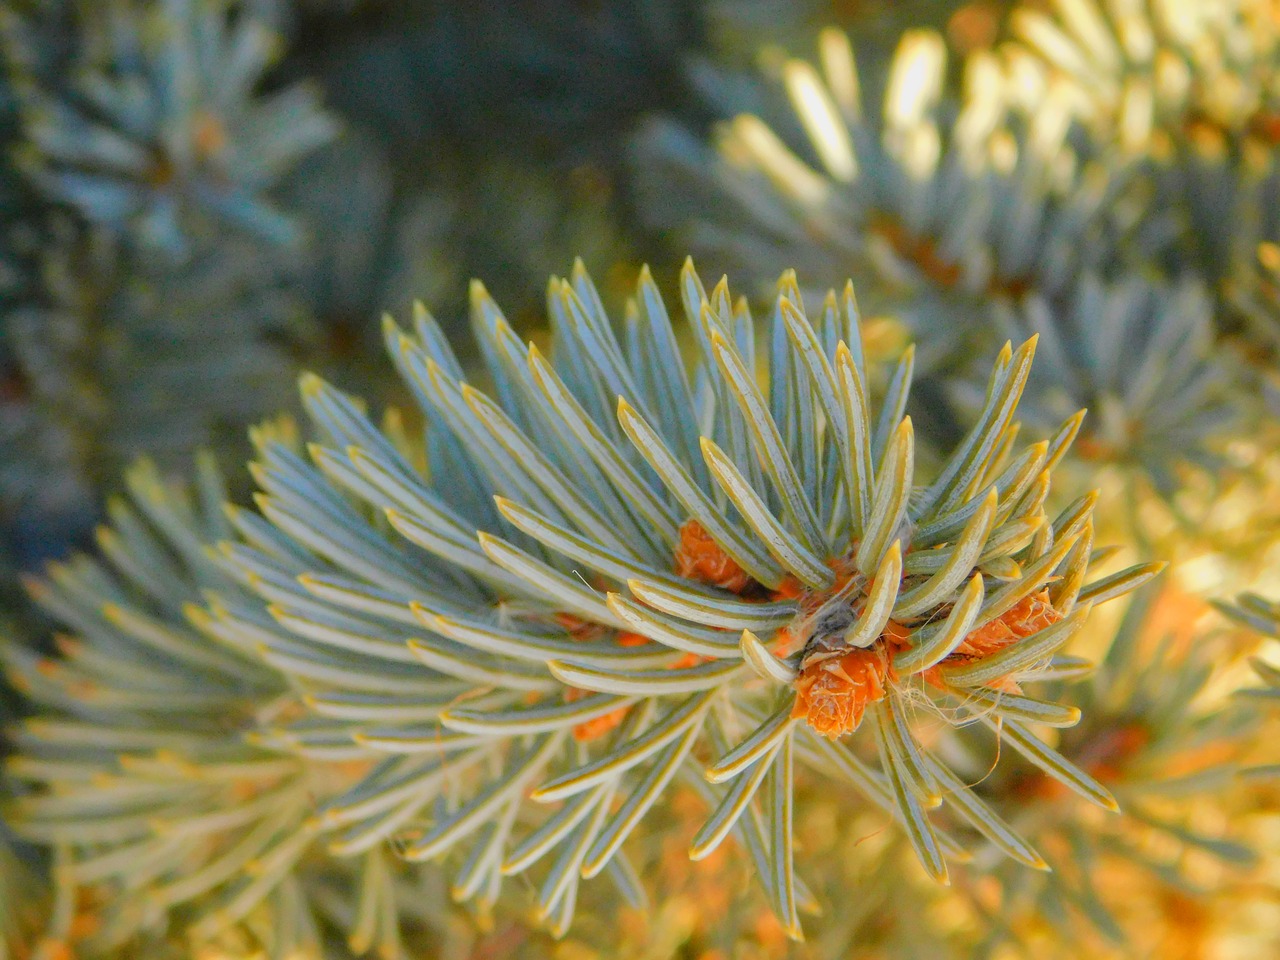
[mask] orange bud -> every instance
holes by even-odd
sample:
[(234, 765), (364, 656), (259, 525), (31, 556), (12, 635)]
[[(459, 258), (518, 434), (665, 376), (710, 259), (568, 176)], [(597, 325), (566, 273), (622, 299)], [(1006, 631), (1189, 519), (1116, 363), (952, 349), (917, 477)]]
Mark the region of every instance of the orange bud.
[(893, 676), (890, 652), (886, 644), (879, 642), (868, 648), (855, 648), (839, 657), (819, 661), (803, 668), (795, 683), (797, 697), (791, 716), (804, 718), (816, 732), (833, 739), (853, 731), (859, 726), (868, 705), (884, 698), (888, 682)]
[(743, 593), (754, 581), (710, 536), (697, 520), (691, 519), (684, 523), (680, 529), (680, 543), (675, 556), (675, 568), (678, 575), (727, 590), (734, 593)]
[(972, 658), (984, 658), (1061, 620), (1062, 616), (1050, 603), (1047, 591), (1043, 591), (1025, 598), (1001, 616), (987, 622), (972, 631), (964, 638), (951, 655)]

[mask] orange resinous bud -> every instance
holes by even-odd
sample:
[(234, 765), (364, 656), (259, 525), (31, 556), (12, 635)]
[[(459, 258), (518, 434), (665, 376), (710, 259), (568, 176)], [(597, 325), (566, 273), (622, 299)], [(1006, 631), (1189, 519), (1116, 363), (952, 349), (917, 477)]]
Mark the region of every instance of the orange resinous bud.
[[(624, 706), (576, 725), (573, 729), (573, 735), (576, 740), (584, 742), (594, 740), (606, 735), (621, 725), (630, 708)], [(591, 695), (590, 691), (574, 687), (570, 687), (564, 690), (564, 700), (568, 703), (577, 702)]]
[[(573, 729), (573, 736), (579, 741), (585, 742), (595, 740), (608, 734), (620, 726), (631, 708), (625, 706), (576, 725)], [(649, 642), (648, 638), (633, 632), (620, 631), (616, 634), (615, 641), (619, 646), (628, 647), (642, 646)], [(686, 652), (670, 665), (670, 669), (685, 669), (695, 665), (704, 659)], [(564, 693), (565, 702), (576, 702), (591, 694), (590, 692), (570, 686)], [(563, 623), (572, 633), (571, 622), (574, 618), (560, 613), (556, 619), (564, 618)]]
[(1050, 605), (1048, 592), (1043, 590), (1025, 598), (1001, 616), (987, 622), (970, 632), (952, 653), (951, 657), (979, 659), (989, 656), (1020, 640), (1030, 636), (1062, 619), (1062, 615)]
[(868, 648), (854, 648), (837, 657), (820, 660), (805, 666), (795, 681), (796, 699), (791, 716), (805, 719), (816, 732), (833, 739), (853, 731), (859, 726), (868, 705), (883, 699), (889, 683), (896, 678), (892, 665), (894, 646), (882, 638)]
[(675, 570), (679, 576), (721, 588), (734, 593), (741, 593), (755, 581), (716, 543), (696, 519), (690, 519), (680, 527), (680, 542), (675, 555)]
[[(1025, 598), (1004, 614), (985, 623), (970, 632), (945, 659), (924, 673), (925, 680), (934, 686), (945, 687), (940, 671), (943, 666), (967, 663), (987, 658), (1009, 646), (1042, 630), (1062, 619), (1062, 614), (1051, 605), (1047, 591), (1043, 590)], [(987, 687), (1009, 693), (1021, 693), (1021, 688), (1012, 677), (1001, 677), (986, 683)]]

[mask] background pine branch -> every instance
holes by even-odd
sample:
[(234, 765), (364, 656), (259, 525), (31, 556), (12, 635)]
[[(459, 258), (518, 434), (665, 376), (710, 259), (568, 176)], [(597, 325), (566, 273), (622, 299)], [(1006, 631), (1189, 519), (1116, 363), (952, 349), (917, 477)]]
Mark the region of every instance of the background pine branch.
[(702, 957), (1206, 955), (1223, 948), (1274, 953), (1275, 648), (1280, 488), (1276, 182), (1277, 13), (1271, 0), (880, 0), (438, 3), (433, 0), (13, 0), (0, 11), (0, 645), (5, 764), (0, 777), (0, 957)]

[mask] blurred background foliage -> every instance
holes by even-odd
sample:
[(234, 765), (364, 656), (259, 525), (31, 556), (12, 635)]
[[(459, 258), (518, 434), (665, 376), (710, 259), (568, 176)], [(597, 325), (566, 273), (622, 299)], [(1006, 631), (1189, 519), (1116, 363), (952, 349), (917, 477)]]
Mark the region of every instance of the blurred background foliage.
[[(1274, 0), (229, 0), (4, 0), (0, 23), (0, 596), (11, 682), (0, 690), (0, 718), (8, 722), (56, 696), (50, 621), (20, 587), (20, 577), (88, 548), (138, 456), (161, 476), (190, 478), (193, 451), (209, 450), (239, 500), (247, 495), (248, 425), (296, 406), (296, 375), (313, 369), (381, 409), (407, 399), (383, 356), (379, 314), (426, 302), (468, 366), (468, 283), (479, 276), (523, 337), (543, 341), (546, 280), (582, 257), (617, 317), (643, 262), (670, 295), (683, 257), (765, 299), (780, 270), (795, 267), (807, 298), (852, 276), (864, 311), (864, 347), (879, 379), (914, 338), (924, 459), (947, 445), (980, 404), (990, 357), (1004, 339), (1041, 335), (1023, 418), (1039, 438), (1081, 405), (1091, 409), (1061, 497), (1100, 485), (1099, 542), (1173, 562), (1163, 585), (1092, 628), (1082, 642), (1101, 664), (1073, 701), (1089, 706), (1059, 747), (1115, 791), (1131, 818), (1104, 824), (1028, 772), (986, 777), (993, 758), (961, 741), (953, 758), (993, 806), (1020, 818), (1058, 870), (1029, 878), (978, 858), (942, 889), (929, 885), (884, 817), (802, 782), (796, 830), (823, 913), (800, 946), (749, 896), (750, 860), (732, 848), (694, 865), (683, 856), (705, 802), (694, 785), (675, 788), (668, 822), (634, 841), (651, 899), (648, 912), (588, 900), (568, 936), (557, 942), (530, 923), (455, 909), (431, 869), (390, 880), (411, 956), (751, 960), (758, 957), (1133, 956), (1260, 958), (1280, 954), (1280, 784), (1274, 774), (1280, 715), (1257, 690), (1277, 683), (1261, 634), (1280, 632), (1266, 598), (1280, 598), (1280, 15)], [(62, 854), (20, 844), (0, 830), (0, 957), (61, 959), (61, 941), (39, 939), (41, 925), (71, 929), (88, 906), (41, 895)], [(325, 926), (295, 939), (337, 957), (350, 878), (316, 871), (296, 897), (328, 905)], [(275, 914), (194, 954), (211, 959), (269, 951)], [(1227, 619), (1208, 604), (1252, 593)]]

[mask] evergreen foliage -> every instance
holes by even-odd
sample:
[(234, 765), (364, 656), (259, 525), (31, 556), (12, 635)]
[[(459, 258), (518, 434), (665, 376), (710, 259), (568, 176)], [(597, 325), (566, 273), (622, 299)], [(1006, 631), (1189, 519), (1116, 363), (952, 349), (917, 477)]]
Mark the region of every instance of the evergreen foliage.
[[(333, 122), (321, 109), (315, 91), (298, 84), (261, 94), (262, 79), (278, 47), (267, 27), (237, 0), (197, 3), (186, 0), (150, 3), (79, 4), (77, 47), (53, 69), (15, 69), (13, 80), (29, 146), (19, 159), (35, 183), (52, 199), (70, 206), (88, 221), (111, 227), (141, 245), (184, 255), (193, 233), (209, 229), (206, 221), (230, 225), (275, 244), (298, 243), (297, 226), (270, 201), (267, 191), (301, 158), (334, 136)], [(30, 26), (11, 22), (9, 44), (33, 45)]]
[(293, 274), (303, 225), (270, 195), (285, 173), (335, 134), (335, 121), (320, 108), (315, 90), (300, 84), (263, 91), (264, 77), (279, 48), (270, 32), (244, 3), (128, 2), (106, 4), (56, 3), (4, 10), (4, 39), (21, 141), (11, 155), (24, 192), (38, 195), (8, 232), (24, 254), (4, 315), (6, 392), (0, 403), (0, 492), (9, 536), (26, 567), (80, 539), (97, 512), (97, 499), (129, 459), (146, 452), (171, 465), (200, 444), (236, 448), (245, 423), (288, 400), (278, 375), (314, 344)]
[(6, 318), (8, 339), (21, 379), (21, 393), (4, 406), (4, 455), (0, 477), (9, 507), (24, 518), (77, 517), (92, 509), (94, 490), (110, 486), (116, 467), (145, 452), (174, 464), (187, 451), (217, 440), (231, 443), (265, 404), (280, 405), (289, 400), (279, 373), (290, 366), (291, 345), (300, 348), (310, 336), (297, 297), (280, 273), (253, 244), (228, 240), (196, 249), (181, 267), (159, 265), (122, 247), (106, 230), (66, 226), (42, 251), (42, 295), (13, 308)]
[(293, 960), (515, 956), (549, 960), (1112, 957), (1274, 955), (1277, 673), (1280, 452), (1280, 14), (1274, 0), (682, 0), (448, 3), (429, 0), (10, 0), (0, 8), (0, 960)]
[[(1269, 0), (1230, 0), (1208, 3), (1154, 0), (1131, 4), (1088, 0), (1065, 0), (1051, 13), (1028, 8), (1015, 10), (1008, 19), (1012, 39), (1002, 52), (1011, 70), (1065, 90), (1074, 115), (1089, 131), (1098, 151), (1140, 159), (1150, 176), (1149, 189), (1161, 223), (1152, 251), (1177, 271), (1192, 261), (1195, 271), (1226, 290), (1249, 282), (1258, 245), (1280, 241), (1280, 222), (1276, 221), (1278, 136), (1276, 67), (1280, 62), (1280, 28)], [(1033, 98), (1022, 107), (1035, 110)], [(1237, 320), (1229, 309), (1223, 319)]]
[[(755, 349), (749, 310), (721, 284), (708, 295), (690, 265), (682, 273), (686, 315), (698, 322), (699, 362), (685, 373), (661, 299), (646, 274), (639, 283), (623, 346), (580, 264), (569, 281), (552, 281), (553, 354), (521, 348), (492, 299), (476, 287), (472, 317), (499, 401), (466, 386), (434, 320), (419, 308), (412, 338), (388, 322), (387, 341), (429, 424), (424, 451), (377, 430), (349, 398), (309, 377), (302, 393), (318, 434), (307, 461), (279, 428), (257, 431), (260, 516), (214, 508), (221, 491), (206, 472), (199, 511), (141, 466), (130, 475), (134, 506), (117, 503), (98, 540), (115, 574), (88, 560), (55, 566), (29, 589), (45, 609), (78, 631), (54, 662), (17, 647), (7, 652), (12, 680), (48, 714), (27, 722), (10, 772), (40, 787), (14, 806), (19, 831), (67, 852), (61, 879), (114, 889), (90, 945), (128, 943), (203, 893), (190, 932), (204, 939), (241, 920), (270, 893), (276, 910), (301, 908), (289, 871), (325, 833), (330, 855), (379, 857), (387, 839), (412, 863), (465, 847), (454, 895), (494, 903), (504, 876), (523, 872), (559, 848), (539, 891), (539, 915), (561, 934), (572, 921), (579, 877), (607, 871), (630, 898), (640, 894), (621, 845), (677, 775), (698, 784), (713, 811), (690, 850), (701, 859), (736, 830), (754, 857), (772, 907), (793, 937), (810, 894), (793, 873), (791, 842), (795, 760), (829, 777), (835, 771), (901, 823), (927, 872), (941, 881), (963, 848), (925, 813), (941, 803), (1017, 861), (1043, 867), (1042, 858), (916, 739), (908, 704), (933, 703), (932, 713), (961, 727), (976, 721), (1069, 788), (1110, 809), (1116, 804), (1103, 785), (1032, 734), (1022, 723), (1074, 724), (1078, 710), (1023, 694), (1022, 684), (1082, 670), (1076, 658), (1054, 658), (1094, 606), (1150, 578), (1150, 564), (1090, 581), (1093, 496), (1082, 497), (1052, 521), (1043, 509), (1053, 468), (1069, 447), (1080, 419), (1069, 420), (1053, 441), (1017, 450), (1014, 414), (1035, 343), (1000, 354), (978, 424), (928, 483), (915, 477), (911, 420), (902, 416), (912, 373), (908, 352), (879, 414), (871, 415), (853, 292), (830, 293), (816, 325), (806, 318), (793, 276), (784, 275), (769, 326), (769, 386), (756, 386), (741, 352)], [(241, 536), (212, 567), (202, 545), (235, 527)], [(855, 751), (825, 740), (854, 732), (869, 713)], [(821, 414), (833, 425), (829, 443), (805, 425)], [(313, 925), (293, 915), (277, 922), (300, 936)], [(470, 504), (441, 498), (466, 486)], [(609, 402), (609, 382), (633, 398)]]
[[(1093, 425), (1080, 452), (1089, 460), (1136, 465), (1167, 495), (1177, 490), (1178, 480), (1170, 455), (1178, 451), (1184, 459), (1212, 469), (1220, 459), (1214, 441), (1237, 425), (1241, 418), (1230, 397), (1230, 385), (1239, 370), (1214, 348), (1212, 302), (1202, 283), (1189, 277), (1175, 283), (1130, 276), (1109, 284), (1086, 272), (1069, 295), (1054, 306), (1038, 295), (1028, 296), (1016, 310), (1001, 305), (1001, 325), (1016, 335), (1038, 334), (1041, 338), (1040, 363), (1028, 387), (1040, 404), (1060, 417), (1069, 409), (1088, 408)], [(1042, 416), (1041, 431), (1053, 419)]]
[[(1234, 605), (1219, 605), (1220, 609), (1229, 616), (1265, 636), (1280, 640), (1280, 603), (1271, 602), (1255, 594), (1242, 594)], [(1280, 699), (1280, 672), (1275, 665), (1262, 658), (1254, 658), (1253, 665), (1262, 683), (1260, 687), (1250, 688), (1241, 691), (1243, 696), (1257, 699), (1270, 706)], [(1252, 773), (1259, 776), (1280, 776), (1280, 763), (1254, 769)]]
[(1063, 732), (1057, 748), (1111, 789), (1123, 811), (1123, 820), (1091, 818), (1038, 773), (1024, 769), (986, 779), (979, 789), (1001, 809), (1010, 809), (1015, 824), (1039, 837), (1053, 870), (1028, 883), (1005, 883), (1008, 927), (992, 929), (990, 942), (1048, 923), (1062, 946), (1087, 943), (1092, 931), (1078, 929), (1079, 919), (1123, 949), (1138, 911), (1105, 888), (1113, 876), (1140, 877), (1139, 888), (1152, 887), (1174, 901), (1204, 895), (1195, 858), (1199, 854), (1236, 870), (1256, 862), (1256, 853), (1240, 840), (1221, 835), (1221, 827), (1199, 826), (1187, 811), (1199, 796), (1229, 796), (1249, 751), (1259, 718), (1206, 693), (1216, 664), (1232, 657), (1230, 646), (1197, 624), (1204, 610), (1172, 589), (1161, 594), (1146, 591), (1133, 600), (1090, 681), (1077, 687), (1075, 699), (1082, 709), (1082, 722)]
[[(1146, 191), (1148, 169), (1139, 159), (1109, 151), (1074, 124), (1078, 99), (1061, 83), (1027, 83), (1018, 58), (982, 52), (968, 59), (956, 102), (947, 97), (945, 44), (931, 31), (908, 32), (894, 56), (880, 107), (867, 107), (850, 40), (829, 29), (819, 39), (819, 67), (795, 58), (779, 71), (794, 114), (773, 128), (754, 115), (740, 115), (722, 129), (718, 162), (676, 127), (656, 127), (638, 146), (638, 168), (655, 224), (689, 223), (688, 242), (720, 263), (756, 278), (781, 255), (796, 259), (817, 278), (832, 278), (851, 268), (873, 310), (889, 312), (911, 324), (926, 351), (924, 375), (942, 381), (942, 394), (963, 399), (981, 390), (981, 376), (965, 358), (1009, 329), (1009, 315), (1022, 316), (1012, 326), (1044, 332), (1056, 375), (1031, 383), (1035, 403), (1053, 409), (1061, 392), (1096, 409), (1084, 429), (1087, 448), (1140, 468), (1165, 495), (1174, 491), (1179, 464), (1211, 462), (1227, 411), (1210, 396), (1229, 372), (1213, 348), (1212, 311), (1185, 271), (1163, 280), (1158, 266), (1170, 243), (1161, 204)], [(1160, 368), (1196, 370), (1182, 400), (1151, 407), (1141, 398), (1157, 388), (1151, 377)], [(700, 197), (696, 211), (664, 203), (662, 183), (675, 178)], [(1149, 375), (1121, 385), (1115, 363), (1137, 350)], [(1177, 301), (1175, 310), (1154, 310), (1142, 304), (1162, 304)], [(1040, 95), (1024, 103), (1028, 88)]]
[[(271, 622), (211, 559), (206, 545), (232, 531), (224, 512), (225, 488), (207, 458), (191, 492), (165, 484), (146, 460), (128, 472), (129, 497), (112, 501), (110, 523), (97, 530), (101, 559), (83, 557), (51, 565), (46, 576), (27, 585), (35, 601), (68, 633), (55, 636), (56, 658), (16, 645), (3, 650), (8, 677), (38, 711), (18, 728), (7, 771), (21, 790), (7, 814), (19, 836), (57, 850), (57, 898), (45, 936), (89, 956), (159, 951), (187, 932), (196, 942), (259, 943), (273, 958), (316, 954), (323, 939), (312, 890), (324, 876), (299, 877), (298, 869), (315, 845), (314, 803), (351, 779), (339, 762), (309, 762), (254, 744), (255, 734), (288, 706), (286, 679), (258, 659), (253, 630), (270, 631)], [(360, 891), (358, 916), (344, 919), (354, 940), (395, 956), (400, 948), (398, 921), (390, 923), (394, 878), (379, 859), (354, 868), (345, 882)], [(230, 637), (213, 623), (203, 604), (239, 613), (244, 629)]]

